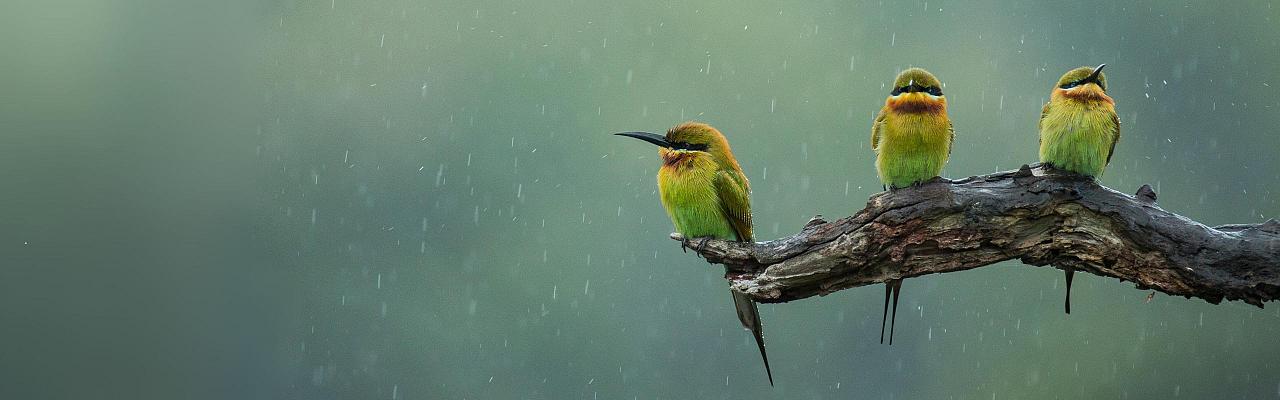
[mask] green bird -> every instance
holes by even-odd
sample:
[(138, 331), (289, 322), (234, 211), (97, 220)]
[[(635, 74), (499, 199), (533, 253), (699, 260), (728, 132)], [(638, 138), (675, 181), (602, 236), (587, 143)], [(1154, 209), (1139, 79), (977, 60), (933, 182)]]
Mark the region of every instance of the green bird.
[[(1106, 80), (1101, 71), (1107, 64), (1101, 64), (1095, 68), (1081, 67), (1070, 70), (1060, 78), (1051, 93), (1050, 99), (1044, 106), (1039, 123), (1039, 151), (1040, 161), (1048, 166), (1095, 178), (1101, 175), (1110, 161), (1120, 134), (1120, 122), (1116, 113), (1114, 100), (1106, 94)], [(1065, 270), (1066, 289), (1065, 312), (1070, 314), (1070, 294), (1074, 269), (1068, 266)]]
[[(949, 157), (954, 139), (954, 132), (946, 110), (947, 103), (940, 82), (934, 75), (920, 68), (910, 68), (901, 72), (896, 78), (892, 90), (872, 125), (871, 147), (877, 153), (876, 168), (882, 183), (891, 189), (901, 188), (921, 183), (939, 176)], [(893, 279), (886, 282), (885, 308), (882, 322), (881, 343), (884, 343), (884, 327), (889, 311), (890, 295), (893, 300), (893, 316), (890, 322), (890, 344), (892, 344), (893, 330), (896, 320), (896, 310), (902, 283), (902, 279)]]
[[(749, 191), (749, 183), (722, 133), (709, 125), (696, 122), (687, 122), (671, 128), (665, 136), (644, 132), (627, 132), (615, 134), (642, 140), (657, 145), (662, 163), (657, 176), (661, 201), (677, 232), (688, 238), (710, 238), (748, 242), (753, 240)], [(773, 381), (765, 348), (760, 317), (756, 303), (744, 294), (731, 290), (737, 315), (743, 326), (753, 334), (765, 367), (771, 387)]]

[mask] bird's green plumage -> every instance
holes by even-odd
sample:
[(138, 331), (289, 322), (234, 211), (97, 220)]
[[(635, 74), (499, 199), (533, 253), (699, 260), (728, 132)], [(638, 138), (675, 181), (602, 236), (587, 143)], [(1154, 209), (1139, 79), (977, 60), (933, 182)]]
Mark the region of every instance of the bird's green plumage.
[[(876, 167), (881, 181), (886, 185), (900, 188), (938, 176), (948, 159), (954, 138), (954, 132), (946, 112), (946, 100), (941, 94), (941, 84), (933, 75), (919, 68), (912, 68), (899, 73), (894, 85), (895, 90), (877, 116), (872, 128), (871, 147), (877, 152)], [(937, 89), (935, 95), (923, 90)], [(905, 90), (909, 87), (915, 87), (911, 93)]]
[[(661, 200), (677, 232), (690, 238), (709, 237), (728, 240), (743, 241), (751, 240), (749, 201), (747, 197), (746, 180), (740, 171), (718, 169), (710, 156), (685, 152), (675, 163), (665, 165), (659, 171), (658, 177)], [(734, 226), (743, 225), (745, 229)], [(734, 223), (735, 219), (742, 222)]]
[[(941, 82), (932, 74), (920, 68), (910, 68), (898, 74), (890, 93), (872, 126), (871, 147), (877, 153), (876, 168), (882, 183), (892, 188), (902, 188), (937, 177), (948, 160), (954, 139), (954, 133), (946, 111), (946, 99), (943, 94)], [(884, 322), (888, 317), (890, 294), (893, 299), (893, 316), (896, 321), (896, 312), (902, 279), (890, 279), (886, 284), (885, 312), (882, 318), (881, 342), (883, 343)], [(894, 323), (890, 322), (890, 345), (892, 341)]]
[(1094, 68), (1082, 67), (1070, 71), (1063, 76), (1053, 90), (1050, 101), (1044, 106), (1039, 124), (1040, 138), (1039, 156), (1041, 161), (1054, 167), (1093, 177), (1101, 176), (1109, 162), (1120, 134), (1120, 123), (1111, 98), (1105, 94), (1106, 85), (1104, 76), (1099, 72), (1097, 83), (1089, 83), (1076, 86), (1072, 85), (1089, 75)]
[(705, 150), (687, 150), (659, 149), (664, 163), (659, 171), (658, 180), (661, 200), (677, 231), (689, 238), (710, 237), (720, 239), (746, 241), (752, 240), (752, 231), (749, 195), (749, 184), (722, 134), (705, 124), (685, 123), (672, 129), (667, 135), (669, 141), (707, 145)]
[(1058, 168), (1094, 177), (1101, 176), (1109, 162), (1113, 149), (1119, 134), (1118, 130), (1119, 124), (1114, 110), (1095, 104), (1083, 104), (1072, 101), (1065, 101), (1057, 104), (1050, 103), (1044, 112), (1040, 124), (1040, 161)]
[[(661, 201), (677, 232), (690, 239), (705, 238), (740, 241), (752, 241), (753, 237), (748, 182), (723, 135), (716, 129), (706, 124), (691, 122), (675, 126), (661, 139), (649, 138), (656, 142), (667, 142), (659, 151), (663, 164), (658, 173), (658, 183)], [(736, 313), (743, 326), (752, 332), (762, 358), (771, 386), (773, 382), (764, 344), (761, 321), (756, 303), (750, 297), (735, 291), (731, 291)]]

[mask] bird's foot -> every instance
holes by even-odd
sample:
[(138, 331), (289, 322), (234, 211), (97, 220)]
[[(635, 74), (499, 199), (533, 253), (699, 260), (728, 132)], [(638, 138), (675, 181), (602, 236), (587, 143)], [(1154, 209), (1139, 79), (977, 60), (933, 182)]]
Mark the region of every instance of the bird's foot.
[(703, 237), (698, 239), (698, 245), (694, 248), (696, 252), (700, 255), (707, 244), (712, 238), (710, 237)]

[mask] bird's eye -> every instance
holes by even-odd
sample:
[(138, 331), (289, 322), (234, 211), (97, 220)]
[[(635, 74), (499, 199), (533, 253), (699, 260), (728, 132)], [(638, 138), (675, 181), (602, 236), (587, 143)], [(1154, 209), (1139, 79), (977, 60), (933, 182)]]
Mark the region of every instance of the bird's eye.
[(1070, 89), (1075, 87), (1079, 85), (1079, 81), (1071, 81), (1059, 87), (1062, 89)]
[(942, 92), (940, 88), (936, 87), (931, 87), (928, 89), (928, 93), (934, 96), (942, 96)]
[(905, 91), (903, 90), (905, 89), (896, 87), (891, 91), (891, 95), (896, 96)]

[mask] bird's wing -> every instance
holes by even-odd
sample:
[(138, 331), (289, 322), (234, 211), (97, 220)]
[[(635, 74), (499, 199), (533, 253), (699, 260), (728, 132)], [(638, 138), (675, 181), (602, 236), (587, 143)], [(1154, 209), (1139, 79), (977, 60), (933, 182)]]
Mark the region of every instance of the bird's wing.
[(720, 201), (723, 213), (730, 223), (738, 237), (739, 241), (749, 242), (753, 240), (752, 223), (749, 195), (749, 184), (743, 174), (739, 171), (732, 171), (720, 170), (715, 177), (715, 185)]
[(875, 151), (878, 147), (882, 126), (885, 122), (886, 114), (883, 108), (876, 117), (873, 123), (871, 139), (871, 148)]
[(1105, 165), (1109, 165), (1109, 164), (1114, 153), (1114, 148), (1120, 137), (1120, 121), (1118, 118), (1118, 114), (1113, 111), (1111, 113), (1111, 117), (1114, 127), (1114, 136), (1111, 142), (1110, 147), (1108, 151)]
[[(1049, 112), (1051, 102), (1046, 102), (1042, 109), (1042, 112), (1038, 124), (1038, 131), (1043, 131), (1043, 124), (1045, 119)], [(1044, 139), (1041, 136), (1038, 140), (1038, 143)]]
[(948, 120), (948, 132), (950, 141), (948, 147), (948, 159), (952, 152), (954, 147), (955, 133), (953, 124)]
[[(744, 175), (738, 170), (722, 170), (717, 172), (715, 179), (715, 187), (720, 199), (723, 213), (736, 233), (739, 241), (751, 242), (753, 238), (749, 196), (749, 183)], [(771, 386), (773, 381), (763, 339), (761, 319), (755, 302), (743, 293), (731, 290), (737, 314), (740, 321), (745, 328), (751, 331), (761, 354)]]

